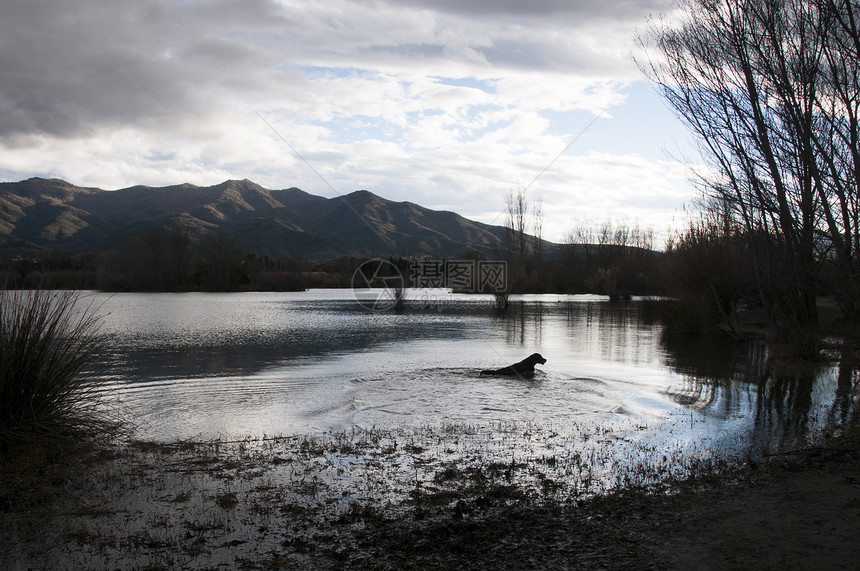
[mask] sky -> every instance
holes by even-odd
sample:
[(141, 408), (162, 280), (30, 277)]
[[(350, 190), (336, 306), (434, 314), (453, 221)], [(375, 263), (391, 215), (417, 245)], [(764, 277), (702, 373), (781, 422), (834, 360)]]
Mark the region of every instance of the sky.
[(314, 1), (294, 0), (4, 0), (0, 22), (0, 181), (17, 181), (35, 176), (62, 179), (77, 185), (112, 190), (136, 185), (215, 184), (228, 179), (249, 179), (269, 189), (296, 187), (330, 199), (362, 188), (389, 199), (457, 213), (486, 223), (503, 224), (506, 194), (525, 190), (527, 202), (543, 204), (543, 238), (560, 242), (573, 227), (610, 221), (652, 228), (658, 237), (683, 225), (685, 209), (697, 195), (688, 178), (695, 155), (688, 133), (636, 66), (636, 36), (647, 28), (647, 18), (669, 12), (672, 0), (334, 0)]

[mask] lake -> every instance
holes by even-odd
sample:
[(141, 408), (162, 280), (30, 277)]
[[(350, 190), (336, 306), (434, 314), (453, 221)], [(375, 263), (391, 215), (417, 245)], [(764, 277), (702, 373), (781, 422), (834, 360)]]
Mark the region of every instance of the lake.
[[(102, 330), (110, 339), (103, 382), (110, 406), (117, 406), (134, 424), (137, 438), (165, 441), (193, 438), (241, 438), (246, 436), (311, 434), (373, 428), (418, 430), (442, 426), (535, 428), (555, 433), (606, 434), (650, 451), (713, 450), (741, 453), (746, 449), (767, 450), (789, 439), (818, 433), (849, 418), (857, 401), (857, 372), (832, 361), (806, 373), (777, 373), (767, 365), (767, 350), (761, 340), (734, 343), (719, 337), (668, 336), (643, 301), (613, 302), (598, 296), (537, 295), (511, 296), (507, 309), (495, 309), (492, 296), (458, 295), (445, 290), (408, 290), (404, 311), (370, 309), (349, 290), (317, 290), (288, 293), (91, 294), (103, 315)], [(548, 360), (532, 378), (480, 376), (479, 371), (517, 362), (535, 351)]]

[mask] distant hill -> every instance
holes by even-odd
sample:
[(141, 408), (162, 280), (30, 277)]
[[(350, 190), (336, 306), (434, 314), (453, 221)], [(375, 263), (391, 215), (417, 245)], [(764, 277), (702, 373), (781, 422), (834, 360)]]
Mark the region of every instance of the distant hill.
[[(241, 250), (263, 256), (288, 256), (310, 260), (324, 260), (344, 256), (429, 256), (454, 259), (470, 252), (492, 257), (500, 255), (505, 228), (475, 222), (450, 211), (436, 211), (408, 202), (393, 202), (363, 190), (332, 199), (313, 195), (296, 188), (269, 190), (248, 180), (230, 180), (214, 186), (203, 187), (187, 184), (163, 187), (136, 186), (113, 191), (75, 186), (62, 180), (33, 178), (20, 182), (0, 183), (0, 255), (26, 255), (41, 251), (101, 251), (113, 248), (145, 229), (182, 227), (195, 239), (207, 233), (222, 231), (231, 235)], [(547, 242), (543, 250), (551, 256), (557, 245)]]

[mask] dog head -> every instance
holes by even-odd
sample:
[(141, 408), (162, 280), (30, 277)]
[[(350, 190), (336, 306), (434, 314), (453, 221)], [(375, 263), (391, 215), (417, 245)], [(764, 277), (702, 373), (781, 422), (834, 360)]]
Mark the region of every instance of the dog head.
[(530, 356), (527, 360), (533, 364), (544, 364), (546, 363), (546, 359), (542, 357), (539, 353), (535, 353)]

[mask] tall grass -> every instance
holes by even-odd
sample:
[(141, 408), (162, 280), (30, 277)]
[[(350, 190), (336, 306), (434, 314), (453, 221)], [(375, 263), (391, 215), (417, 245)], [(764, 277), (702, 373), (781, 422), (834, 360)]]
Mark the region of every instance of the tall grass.
[(94, 380), (96, 357), (104, 347), (104, 339), (98, 332), (100, 320), (96, 306), (81, 299), (81, 294), (71, 291), (29, 290), (0, 290), (0, 448), (33, 438), (52, 438), (77, 432), (97, 430), (107, 427), (107, 420), (99, 411), (99, 394)]

